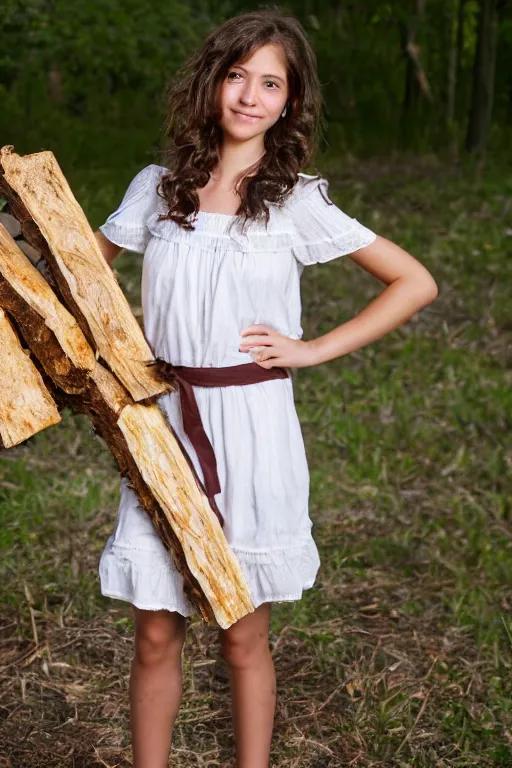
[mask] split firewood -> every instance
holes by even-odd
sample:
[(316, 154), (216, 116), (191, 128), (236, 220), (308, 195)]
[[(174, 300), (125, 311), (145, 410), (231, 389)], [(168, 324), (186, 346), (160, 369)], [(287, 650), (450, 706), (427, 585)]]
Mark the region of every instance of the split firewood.
[(37, 358), (52, 380), (67, 392), (82, 392), (87, 384), (88, 376), (95, 368), (96, 357), (75, 319), (65, 307), (61, 304), (44, 278), (23, 253), (4, 227), (0, 223), (0, 306), (14, 317), (23, 336)]
[[(122, 408), (117, 421), (117, 431), (113, 432), (103, 417), (93, 419), (97, 430), (104, 438), (129, 480), (129, 484), (137, 494), (142, 508), (146, 511), (166, 548), (174, 553), (174, 563), (184, 577), (184, 591), (191, 603), (195, 605), (205, 621), (209, 623), (214, 619), (224, 629), (255, 609), (241, 567), (228, 544), (216, 515), (212, 512), (208, 499), (188, 457), (183, 452), (183, 447), (158, 406), (132, 403)], [(107, 388), (112, 384), (107, 376)]]
[(148, 399), (173, 390), (173, 386), (158, 379), (150, 363), (154, 362), (154, 356), (134, 316), (114, 274), (105, 260), (85, 215), (75, 198), (52, 152), (45, 151), (20, 157), (10, 145), (0, 149), (0, 162), (3, 172), (0, 189), (9, 202), (10, 212), (20, 222), (25, 240), (44, 254), (62, 296), (89, 342), (125, 386), (135, 401)]
[(0, 368), (0, 446), (6, 448), (15, 446), (47, 427), (62, 421), (58, 408), (45, 386), (41, 376), (30, 357), (30, 353), (21, 346), (17, 333), (4, 311), (0, 307), (0, 340), (2, 358)]
[(16, 244), (25, 254), (41, 273), (50, 284), (55, 288), (55, 282), (50, 272), (47, 264), (40, 250), (32, 246), (23, 239), (21, 226), (18, 220), (10, 214), (4, 211), (0, 211), (0, 222), (11, 236), (16, 239)]
[(229, 547), (218, 519), (211, 509), (207, 496), (190, 459), (184, 452), (182, 444), (157, 404), (146, 405), (124, 400), (119, 382), (98, 362), (91, 378), (91, 386), (85, 394), (69, 395), (57, 390), (54, 395), (58, 403), (89, 415), (98, 434), (104, 439), (116, 460), (122, 476), (126, 477), (168, 551), (174, 556), (174, 563), (184, 578), (184, 593), (207, 623), (215, 621), (224, 629), (255, 609), (243, 573), (236, 557)]
[(59, 301), (46, 281), (20, 249), (4, 227), (0, 224), (0, 306), (12, 315), (24, 339), (44, 371), (46, 385), (57, 404), (88, 415), (91, 419), (96, 433), (103, 438), (117, 462), (122, 476), (126, 477), (183, 577), (185, 594), (206, 622), (215, 621), (224, 629), (254, 609), (243, 573), (236, 557), (229, 547), (219, 522), (211, 508), (204, 488), (190, 460), (158, 404), (138, 404), (110, 371), (101, 365), (74, 318)]

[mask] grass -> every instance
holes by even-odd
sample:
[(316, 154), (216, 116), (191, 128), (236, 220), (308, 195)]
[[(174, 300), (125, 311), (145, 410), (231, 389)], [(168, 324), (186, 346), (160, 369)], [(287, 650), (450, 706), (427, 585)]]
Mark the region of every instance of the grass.
[[(279, 685), (271, 766), (282, 768), (378, 767), (421, 768), (512, 766), (512, 541), (510, 521), (512, 376), (510, 372), (511, 210), (512, 180), (497, 168), (484, 175), (430, 158), (395, 157), (390, 161), (325, 162), (321, 167), (331, 181), (330, 193), (341, 208), (416, 255), (433, 274), (441, 290), (438, 299), (401, 328), (349, 356), (296, 372), (295, 393), (311, 471), (311, 515), (322, 562), (316, 583), (298, 602), (273, 605), (271, 643)], [(113, 460), (85, 418), (64, 410), (62, 423), (1, 454), (0, 470), (2, 583), (0, 764), (10, 768), (130, 766), (127, 688), (133, 629), (128, 605), (100, 596), (96, 562), (115, 521), (119, 480)], [(184, 657), (184, 695), (173, 738), (172, 767), (229, 765), (233, 752), (228, 679), (215, 639), (197, 617), (189, 626)], [(346, 258), (306, 269), (302, 278), (304, 339), (315, 337), (358, 313), (383, 287)], [(76, 174), (70, 183), (95, 227), (120, 197), (131, 175), (116, 179), (109, 172)], [(117, 268), (122, 286), (140, 317), (140, 256), (124, 254)]]

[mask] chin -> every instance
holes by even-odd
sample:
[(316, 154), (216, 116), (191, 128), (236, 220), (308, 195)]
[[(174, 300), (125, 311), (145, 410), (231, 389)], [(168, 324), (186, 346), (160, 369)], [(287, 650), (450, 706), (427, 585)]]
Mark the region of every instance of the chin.
[(232, 126), (227, 126), (221, 125), (224, 135), (229, 137), (235, 140), (248, 140), (253, 138), (265, 132), (264, 130), (254, 130), (254, 126), (248, 126), (245, 130), (240, 128), (238, 125), (234, 130)]

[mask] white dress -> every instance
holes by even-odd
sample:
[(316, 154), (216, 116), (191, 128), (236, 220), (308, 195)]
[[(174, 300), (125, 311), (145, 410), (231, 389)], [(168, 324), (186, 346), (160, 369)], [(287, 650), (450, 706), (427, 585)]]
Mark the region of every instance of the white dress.
[[(165, 211), (165, 203), (155, 189), (166, 168), (153, 164), (140, 171), (131, 182), (118, 208), (99, 229), (112, 243), (144, 255), (142, 271), (142, 304), (145, 334), (154, 354), (176, 365), (222, 367), (254, 362), (250, 353), (239, 351), (240, 332), (251, 324), (264, 324), (294, 339), (302, 338), (300, 280), (305, 265), (324, 262), (354, 251), (374, 241), (376, 234), (343, 212), (327, 198), (328, 182), (321, 177), (300, 174), (293, 192), (282, 208), (271, 204), (269, 225), (253, 221), (244, 235), (232, 215), (199, 211), (194, 231), (186, 231), (171, 221), (157, 221), (158, 213)], [(221, 491), (215, 498), (225, 521), (224, 533), (243, 570), (255, 608), (263, 602), (299, 600), (303, 590), (313, 587), (320, 562), (309, 515), (309, 473), (302, 433), (294, 402), (293, 381), (289, 378), (227, 387), (193, 387), (202, 421), (215, 453)], [(115, 527), (100, 558), (99, 570), (102, 595), (128, 601), (141, 609), (177, 611), (187, 617), (197, 612), (183, 592), (183, 579), (132, 491), (122, 477), (120, 502)], [(200, 480), (205, 481), (197, 455), (183, 428), (178, 391), (157, 399), (193, 463)]]

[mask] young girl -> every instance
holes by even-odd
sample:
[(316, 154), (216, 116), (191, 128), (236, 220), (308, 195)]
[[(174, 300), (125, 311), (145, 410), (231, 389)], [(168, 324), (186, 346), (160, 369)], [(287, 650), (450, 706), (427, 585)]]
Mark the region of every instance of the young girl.
[[(394, 329), (436, 298), (437, 287), (430, 273), (408, 253), (341, 211), (329, 198), (326, 179), (299, 172), (311, 160), (321, 119), (321, 98), (315, 57), (299, 21), (274, 9), (246, 12), (228, 20), (208, 37), (197, 57), (184, 67), (171, 86), (168, 130), (171, 140), (165, 165), (151, 164), (136, 174), (117, 209), (95, 235), (109, 263), (125, 248), (144, 255), (142, 281), (144, 329), (155, 356), (171, 365), (204, 369), (205, 376), (227, 366), (229, 377), (260, 370), (262, 380), (221, 386), (193, 386), (203, 426), (215, 454), (220, 491), (214, 497), (224, 522), (224, 533), (245, 574), (256, 610), (220, 633), (221, 652), (230, 669), (237, 768), (268, 768), (276, 698), (276, 678), (267, 640), (272, 602), (300, 600), (303, 590), (313, 587), (320, 563), (308, 510), (309, 473), (301, 430), (295, 407), (290, 369), (320, 364), (358, 349)], [(136, 497), (123, 478), (117, 522), (100, 560), (101, 593), (132, 603), (135, 617), (135, 646), (130, 685), (132, 743), (135, 768), (166, 767), (182, 691), (181, 658), (187, 620), (194, 610), (183, 594), (183, 580)], [(302, 340), (300, 277), (305, 266), (347, 255), (388, 287), (354, 318), (317, 339)], [(183, 426), (180, 392), (173, 392), (158, 399), (202, 481), (204, 466)]]

